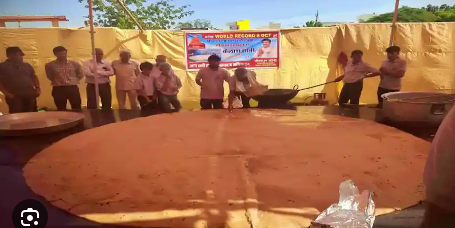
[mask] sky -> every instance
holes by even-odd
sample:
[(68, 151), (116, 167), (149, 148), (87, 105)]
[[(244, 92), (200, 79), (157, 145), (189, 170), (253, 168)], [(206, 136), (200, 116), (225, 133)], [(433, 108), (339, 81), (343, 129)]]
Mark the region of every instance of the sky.
[[(189, 4), (195, 12), (192, 16), (183, 19), (183, 21), (198, 19), (206, 19), (212, 22), (212, 24), (219, 28), (227, 28), (226, 23), (246, 19), (250, 20), (250, 28), (268, 25), (269, 22), (281, 23), (283, 28), (297, 26), (301, 25), (310, 20), (314, 20), (316, 11), (319, 11), (319, 20), (322, 22), (356, 22), (356, 17), (363, 14), (370, 14), (375, 13), (377, 14), (394, 11), (395, 0), (307, 0), (196, 0), (173, 0), (174, 4), (179, 6)], [(78, 2), (78, 0), (0, 0), (0, 15), (39, 15), (66, 16), (69, 22), (61, 22), (60, 27), (79, 27), (84, 26), (84, 16), (88, 14), (84, 4)], [(422, 7), (429, 4), (436, 5), (446, 4), (455, 5), (455, 0), (401, 0), (400, 5), (415, 7)], [(46, 23), (21, 23), (21, 27), (46, 27), (51, 26), (50, 22)], [(7, 23), (7, 27), (17, 27), (19, 23)], [(156, 0), (147, 0), (150, 2), (156, 2)]]

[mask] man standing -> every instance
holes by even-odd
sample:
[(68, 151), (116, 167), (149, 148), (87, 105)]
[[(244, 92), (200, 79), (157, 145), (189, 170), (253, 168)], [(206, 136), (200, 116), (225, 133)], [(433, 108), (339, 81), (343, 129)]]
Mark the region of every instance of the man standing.
[(135, 61), (131, 59), (131, 55), (129, 51), (122, 51), (120, 54), (120, 59), (112, 62), (112, 66), (116, 77), (116, 91), (119, 109), (126, 109), (126, 97), (127, 95), (132, 109), (139, 109), (137, 99), (137, 95), (135, 87), (136, 76), (140, 74), (139, 64)]
[(157, 100), (156, 87), (155, 83), (156, 79), (151, 73), (154, 67), (152, 63), (148, 62), (144, 62), (140, 64), (141, 75), (140, 73), (136, 78), (135, 84), (138, 96), (138, 100), (141, 107), (141, 110), (145, 110), (150, 111), (157, 108)]
[(455, 227), (455, 170), (453, 167), (455, 163), (455, 143), (453, 142), (455, 138), (455, 110), (453, 107), (446, 116), (440, 126), (432, 142), (432, 146), (428, 156), (424, 173), (424, 182), (426, 189), (425, 212), (421, 228), (451, 228)]
[[(156, 64), (151, 73), (152, 77), (156, 78), (160, 77), (162, 72), (161, 73), (160, 66), (167, 63), (167, 57), (163, 55), (157, 55), (156, 58)], [(163, 107), (162, 103), (161, 105), (159, 102), (163, 99), (158, 99), (158, 105), (159, 107)], [(171, 69), (169, 73), (172, 75), (175, 75), (173, 70)], [(155, 91), (157, 92), (157, 96), (160, 97), (160, 91)], [(165, 106), (167, 105), (165, 104), (163, 105)]]
[(62, 111), (66, 110), (67, 100), (70, 104), (73, 110), (81, 110), (81, 99), (79, 90), (78, 85), (80, 81), (83, 77), (83, 72), (82, 68), (80, 64), (74, 61), (68, 60), (67, 55), (67, 51), (65, 47), (61, 46), (56, 46), (53, 50), (54, 55), (56, 56), (56, 60), (50, 62), (45, 65), (46, 74), (48, 79), (51, 81), (52, 89), (52, 94), (57, 110)]
[(9, 113), (32, 112), (37, 111), (36, 103), (36, 99), (41, 93), (39, 81), (32, 66), (30, 64), (23, 62), (23, 58), (24, 54), (19, 47), (8, 47), (6, 50), (7, 61), (0, 63), (0, 90), (5, 96), (6, 102), (9, 108)]
[(369, 64), (362, 61), (363, 52), (359, 50), (354, 50), (351, 54), (351, 61), (348, 62), (345, 68), (345, 74), (334, 80), (337, 82), (343, 80), (344, 84), (339, 97), (339, 103), (340, 107), (345, 107), (348, 102), (352, 105), (359, 105), (360, 96), (363, 89), (363, 78), (378, 76), (380, 74), (378, 70), (374, 68)]
[(163, 55), (157, 55), (156, 58), (156, 64), (153, 69), (151, 74), (156, 78), (160, 76), (161, 75), (160, 66), (163, 64), (167, 63), (167, 57)]
[(171, 104), (177, 112), (182, 108), (177, 96), (180, 88), (183, 86), (180, 80), (176, 75), (172, 73), (171, 64), (165, 63), (160, 65), (161, 74), (156, 80), (156, 88), (159, 92), (159, 103), (161, 107), (165, 113), (171, 113)]
[(386, 49), (387, 55), (387, 60), (384, 61), (380, 69), (381, 74), (381, 78), (379, 86), (377, 92), (378, 103), (378, 108), (382, 108), (383, 100), (382, 95), (386, 93), (392, 92), (396, 92), (401, 90), (401, 83), (402, 79), (406, 72), (407, 66), (407, 62), (399, 57), (400, 52), (400, 48), (397, 46), (392, 46)]
[(83, 67), (87, 85), (86, 87), (87, 103), (87, 109), (96, 109), (97, 105), (96, 102), (95, 77), (96, 72), (97, 77), (99, 92), (99, 96), (101, 100), (103, 110), (107, 110), (111, 109), (112, 99), (110, 81), (109, 77), (114, 75), (114, 71), (110, 63), (103, 59), (104, 54), (102, 49), (96, 47), (95, 51), (96, 55), (96, 69), (93, 59), (88, 60), (83, 63)]
[(224, 89), (224, 81), (229, 82), (230, 76), (228, 71), (219, 67), (221, 59), (218, 55), (211, 55), (208, 59), (209, 65), (208, 67), (200, 70), (199, 71), (196, 76), (196, 83), (201, 87), (200, 98), (200, 105), (202, 109), (223, 109)]
[(263, 47), (259, 49), (255, 53), (253, 58), (277, 58), (277, 49), (271, 46), (272, 41), (271, 40), (266, 38), (262, 40), (262, 45)]

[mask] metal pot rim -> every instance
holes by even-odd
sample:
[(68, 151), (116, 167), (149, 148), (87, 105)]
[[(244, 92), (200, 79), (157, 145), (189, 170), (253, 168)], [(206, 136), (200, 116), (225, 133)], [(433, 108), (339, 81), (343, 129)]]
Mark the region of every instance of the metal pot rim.
[(57, 118), (66, 119), (68, 122), (41, 127), (35, 127), (15, 129), (1, 128), (0, 131), (0, 136), (22, 136), (29, 135), (46, 134), (66, 130), (76, 126), (80, 123), (84, 121), (85, 115), (81, 113), (75, 112), (52, 111), (50, 112), (38, 112), (20, 113), (4, 115), (0, 117), (0, 122), (7, 122), (12, 120), (33, 119), (40, 120), (48, 118)]
[(390, 95), (399, 94), (427, 94), (429, 93), (437, 95), (437, 94), (444, 95), (452, 95), (454, 96), (451, 100), (445, 101), (426, 102), (424, 101), (406, 101), (400, 100), (394, 101), (392, 102), (400, 103), (419, 104), (449, 104), (454, 102), (455, 101), (455, 95), (454, 94), (450, 94), (439, 92), (426, 92), (422, 91), (408, 92), (403, 92), (400, 91), (396, 92), (392, 92), (381, 95), (381, 96), (384, 100), (385, 101), (389, 100), (388, 96)]

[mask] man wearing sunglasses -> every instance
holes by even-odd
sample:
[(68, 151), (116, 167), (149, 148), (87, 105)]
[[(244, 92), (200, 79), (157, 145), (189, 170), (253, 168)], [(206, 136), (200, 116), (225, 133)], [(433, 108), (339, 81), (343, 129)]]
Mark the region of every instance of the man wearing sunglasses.
[(41, 93), (39, 81), (32, 66), (29, 64), (23, 61), (24, 52), (18, 47), (8, 47), (6, 50), (7, 61), (0, 63), (0, 90), (5, 97), (5, 100), (9, 108), (9, 113), (33, 112), (37, 110), (37, 104), (36, 99)]

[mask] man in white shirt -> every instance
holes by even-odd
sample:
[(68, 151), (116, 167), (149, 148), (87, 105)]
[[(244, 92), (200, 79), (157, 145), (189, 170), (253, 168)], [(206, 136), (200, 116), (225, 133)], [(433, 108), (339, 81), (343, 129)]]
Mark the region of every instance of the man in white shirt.
[(381, 108), (383, 102), (382, 95), (386, 93), (393, 92), (397, 92), (401, 90), (401, 82), (406, 72), (407, 68), (407, 64), (406, 60), (400, 58), (399, 56), (401, 49), (397, 46), (392, 46), (386, 49), (387, 55), (387, 59), (382, 64), (380, 68), (381, 76), (381, 80), (379, 84), (377, 92), (378, 102), (378, 108)]
[(455, 227), (455, 171), (454, 167), (455, 161), (455, 108), (452, 108), (444, 119), (437, 132), (433, 140), (431, 149), (427, 159), (427, 161), (424, 173), (424, 181), (426, 189), (426, 198), (425, 203), (426, 207), (423, 222), (421, 228), (451, 228)]
[(126, 109), (126, 97), (127, 95), (132, 109), (140, 109), (137, 101), (137, 95), (135, 87), (136, 76), (140, 74), (139, 64), (135, 61), (131, 59), (131, 55), (129, 51), (122, 51), (120, 54), (120, 59), (112, 62), (112, 66), (116, 77), (116, 91), (119, 109)]
[(103, 59), (104, 54), (102, 49), (97, 48), (95, 49), (96, 55), (96, 69), (93, 59), (88, 60), (83, 63), (83, 71), (86, 77), (87, 87), (86, 85), (87, 105), (87, 109), (96, 109), (97, 105), (96, 103), (95, 80), (95, 74), (97, 77), (99, 91), (99, 95), (102, 105), (102, 110), (107, 110), (111, 109), (112, 103), (112, 98), (110, 82), (110, 77), (114, 75), (114, 71), (110, 63)]
[(363, 78), (378, 76), (381, 72), (362, 60), (363, 52), (359, 50), (354, 50), (351, 54), (351, 60), (347, 64), (343, 75), (334, 80), (337, 82), (343, 80), (344, 84), (341, 92), (339, 96), (339, 103), (340, 107), (345, 107), (348, 102), (352, 105), (359, 105), (360, 96), (363, 89)]
[(229, 81), (229, 90), (230, 92), (228, 96), (228, 107), (229, 111), (233, 111), (233, 102), (235, 97), (240, 100), (241, 100), (243, 108), (250, 108), (250, 102), (251, 97), (255, 96), (260, 95), (267, 90), (267, 86), (264, 86), (258, 83), (256, 79), (256, 74), (254, 71), (250, 71), (242, 67), (239, 67), (234, 72), (234, 76), (231, 77)]
[(257, 50), (253, 57), (254, 58), (277, 58), (277, 50), (276, 48), (271, 46), (272, 41), (271, 40), (266, 38), (267, 39), (263, 39), (262, 42), (263, 47)]

